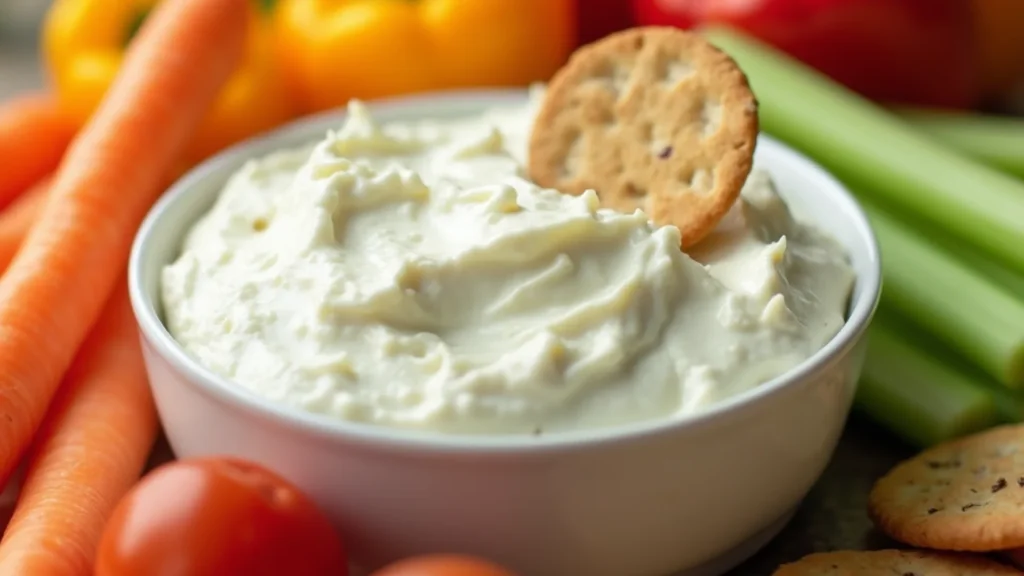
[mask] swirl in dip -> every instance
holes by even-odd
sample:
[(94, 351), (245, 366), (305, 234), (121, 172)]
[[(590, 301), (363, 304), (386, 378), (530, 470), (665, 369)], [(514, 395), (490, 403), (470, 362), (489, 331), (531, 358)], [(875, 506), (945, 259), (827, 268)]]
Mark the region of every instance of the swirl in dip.
[(359, 101), (351, 103), (345, 124), (316, 144), (252, 160), (231, 177), (212, 209), (188, 232), (180, 257), (163, 270), (162, 295), (166, 327), (203, 366), (269, 400), (348, 421), (448, 433), (524, 434), (584, 429), (685, 416), (782, 374), (820, 349), (841, 327), (854, 278), (842, 248), (826, 234), (795, 220), (765, 172), (753, 171), (737, 204), (712, 235), (684, 255), (676, 227), (652, 225), (643, 213), (624, 214), (601, 209), (593, 191), (575, 197), (535, 186), (523, 175), (526, 143), (539, 93), (535, 89), (528, 103), (475, 116), (379, 124)]

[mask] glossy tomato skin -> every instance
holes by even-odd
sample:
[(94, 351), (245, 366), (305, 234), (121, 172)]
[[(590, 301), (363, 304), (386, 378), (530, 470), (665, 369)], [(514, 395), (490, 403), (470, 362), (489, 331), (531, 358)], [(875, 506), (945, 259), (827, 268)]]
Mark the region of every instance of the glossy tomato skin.
[(326, 517), (304, 494), (278, 475), (252, 463), (228, 458), (197, 458), (170, 462), (149, 473), (119, 502), (106, 526), (99, 545), (95, 576), (280, 576), (347, 576), (347, 566), (342, 541)]
[(688, 28), (705, 24), (722, 24), (734, 27), (777, 47), (867, 97), (878, 101), (929, 106), (967, 108), (974, 105), (981, 95), (971, 5), (965, 0), (634, 0), (634, 12), (639, 25), (666, 25)]
[(521, 576), (487, 560), (464, 555), (446, 554), (436, 554), (408, 558), (393, 563), (372, 573), (370, 576)]

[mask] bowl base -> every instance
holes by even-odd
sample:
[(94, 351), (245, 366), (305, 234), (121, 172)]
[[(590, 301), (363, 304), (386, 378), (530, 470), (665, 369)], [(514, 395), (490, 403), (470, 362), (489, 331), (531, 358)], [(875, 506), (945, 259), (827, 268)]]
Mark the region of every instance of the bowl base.
[(754, 555), (770, 542), (791, 520), (800, 504), (798, 505), (773, 522), (733, 548), (718, 556), (698, 566), (674, 573), (667, 576), (722, 576)]

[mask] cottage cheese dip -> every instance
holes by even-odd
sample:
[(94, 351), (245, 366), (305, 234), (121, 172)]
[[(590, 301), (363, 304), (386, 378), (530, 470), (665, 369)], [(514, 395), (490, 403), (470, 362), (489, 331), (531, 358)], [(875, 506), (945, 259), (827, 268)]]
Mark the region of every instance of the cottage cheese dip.
[(166, 325), (187, 352), (208, 369), (269, 400), (348, 421), (445, 433), (482, 434), (543, 434), (686, 416), (778, 376), (818, 351), (841, 327), (854, 278), (842, 249), (832, 238), (794, 219), (765, 172), (753, 171), (737, 204), (713, 234), (688, 254), (681, 253), (679, 229), (652, 225), (643, 213), (624, 214), (602, 209), (593, 191), (575, 197), (533, 185), (523, 174), (527, 137), (539, 92), (535, 89), (529, 102), (470, 117), (426, 119), (410, 123), (379, 123), (362, 103), (352, 102), (345, 124), (315, 144), (250, 161), (229, 180), (212, 209), (188, 233), (180, 256), (163, 270), (162, 295)]

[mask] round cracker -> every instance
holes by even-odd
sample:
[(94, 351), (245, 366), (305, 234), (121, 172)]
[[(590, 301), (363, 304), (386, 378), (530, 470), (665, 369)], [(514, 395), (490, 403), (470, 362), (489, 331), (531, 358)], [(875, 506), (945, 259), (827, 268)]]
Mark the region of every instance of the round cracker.
[(746, 77), (732, 58), (695, 33), (669, 27), (640, 27), (618, 32), (578, 49), (551, 80), (538, 110), (529, 143), (528, 174), (540, 185), (575, 195), (594, 188), (605, 207), (629, 213), (640, 207), (655, 223), (676, 225), (681, 231), (682, 247), (692, 246), (712, 230), (735, 202), (750, 171), (759, 130), (757, 104)]
[(811, 554), (795, 562), (781, 565), (772, 576), (849, 576), (873, 574), (889, 574), (901, 576), (1007, 576), (1022, 574), (1019, 570), (983, 557), (964, 554), (927, 551), (903, 550), (881, 550), (877, 551), (840, 551)]
[(946, 550), (993, 551), (1024, 547), (1024, 424), (1002, 426), (935, 446), (899, 464), (876, 482), (869, 496), (868, 514), (880, 530), (896, 540), (918, 547)]

